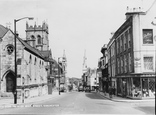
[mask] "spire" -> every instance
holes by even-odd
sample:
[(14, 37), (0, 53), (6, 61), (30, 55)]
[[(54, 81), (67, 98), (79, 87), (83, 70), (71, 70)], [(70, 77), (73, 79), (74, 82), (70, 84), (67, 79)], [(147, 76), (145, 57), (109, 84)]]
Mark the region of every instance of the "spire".
[(65, 53), (65, 49), (63, 52), (63, 56), (62, 59), (64, 72), (66, 73), (67, 67), (67, 61)]
[(66, 56), (65, 53), (65, 49), (63, 52), (63, 61), (66, 62), (67, 62)]

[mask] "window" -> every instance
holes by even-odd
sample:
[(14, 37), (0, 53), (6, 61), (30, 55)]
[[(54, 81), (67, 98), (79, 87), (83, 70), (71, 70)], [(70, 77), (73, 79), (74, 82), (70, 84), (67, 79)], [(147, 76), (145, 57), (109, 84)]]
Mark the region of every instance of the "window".
[(131, 46), (131, 41), (130, 32), (129, 30), (127, 34), (128, 40), (128, 48), (132, 47)]
[(147, 71), (153, 71), (153, 57), (144, 57), (144, 70)]
[(120, 58), (118, 58), (118, 74), (120, 74)]
[(116, 50), (117, 52), (116, 53), (118, 54), (118, 41), (117, 39), (116, 45), (117, 49)]
[(29, 76), (31, 81), (32, 72), (31, 68), (32, 70), (32, 64), (31, 66), (32, 62), (32, 58), (30, 54), (29, 61)]
[(128, 31), (126, 31), (125, 34), (125, 41), (124, 43), (125, 47), (125, 51), (127, 49), (127, 45), (128, 37)]
[(132, 71), (131, 66), (131, 53), (128, 53), (129, 62), (128, 67), (129, 65), (129, 72), (131, 72)]
[(35, 47), (35, 36), (33, 35), (31, 35), (32, 43), (32, 47)]
[(118, 39), (118, 54), (120, 51), (120, 39)]
[(10, 44), (6, 46), (7, 51), (8, 55), (11, 55), (14, 50), (14, 49), (13, 45)]
[(41, 36), (39, 35), (37, 36), (38, 40), (38, 44), (41, 44), (42, 43), (41, 38)]
[(120, 38), (120, 51), (121, 53), (123, 49), (122, 45), (122, 42), (123, 38), (121, 36)]
[(31, 35), (31, 39), (34, 40), (35, 40), (35, 39), (34, 35)]
[(143, 29), (143, 44), (153, 44), (153, 30), (151, 29)]
[(124, 66), (125, 72), (126, 74), (127, 71), (127, 59), (125, 58), (127, 58), (125, 54), (124, 57), (124, 64), (125, 68)]
[(123, 35), (123, 47), (125, 51), (126, 49), (126, 44), (125, 46), (126, 41), (126, 37), (124, 32)]
[(121, 65), (121, 73), (123, 73), (123, 61), (122, 57), (120, 57)]

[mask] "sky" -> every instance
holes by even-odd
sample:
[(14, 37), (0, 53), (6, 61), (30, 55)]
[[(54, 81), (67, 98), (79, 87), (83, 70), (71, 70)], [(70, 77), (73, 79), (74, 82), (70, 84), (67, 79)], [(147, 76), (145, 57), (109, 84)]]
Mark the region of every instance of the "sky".
[(74, 77), (81, 78), (82, 74), (82, 69), (84, 53), (86, 55), (87, 61), (86, 59), (87, 66), (93, 69), (98, 67), (98, 59), (103, 56), (100, 51), (102, 46), (105, 44), (108, 44), (109, 40), (111, 37), (111, 33), (116, 31), (124, 22), (126, 18), (125, 14), (127, 11), (127, 6), (132, 7), (130, 8), (137, 7), (141, 7), (145, 10), (148, 9), (154, 0), (0, 0), (0, 24), (4, 26), (9, 26), (14, 31), (14, 19), (19, 19), (25, 17), (34, 17), (34, 21), (26, 20), (22, 20), (17, 23), (17, 30), (21, 38), (25, 39), (26, 34), (25, 31), (26, 25), (26, 21), (31, 25), (38, 24), (36, 25), (41, 25), (44, 21), (48, 24), (49, 28), (49, 45), (52, 52), (53, 58), (57, 61), (58, 57), (62, 57), (65, 50), (67, 60), (67, 77)]

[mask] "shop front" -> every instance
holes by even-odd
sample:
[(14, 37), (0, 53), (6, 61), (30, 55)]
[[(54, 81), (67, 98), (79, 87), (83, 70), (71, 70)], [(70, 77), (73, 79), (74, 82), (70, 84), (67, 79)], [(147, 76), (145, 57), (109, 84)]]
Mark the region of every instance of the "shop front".
[(155, 98), (155, 75), (153, 74), (140, 74), (138, 75), (132, 75), (128, 76), (120, 77), (117, 78), (117, 95), (124, 97), (136, 99), (154, 98)]

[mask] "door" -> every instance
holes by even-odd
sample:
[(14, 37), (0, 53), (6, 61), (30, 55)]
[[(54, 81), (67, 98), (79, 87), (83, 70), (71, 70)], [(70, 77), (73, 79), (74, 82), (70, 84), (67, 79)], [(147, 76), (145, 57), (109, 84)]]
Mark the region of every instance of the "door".
[(6, 76), (6, 91), (9, 92), (14, 92), (15, 90), (15, 77), (12, 73), (8, 73)]

